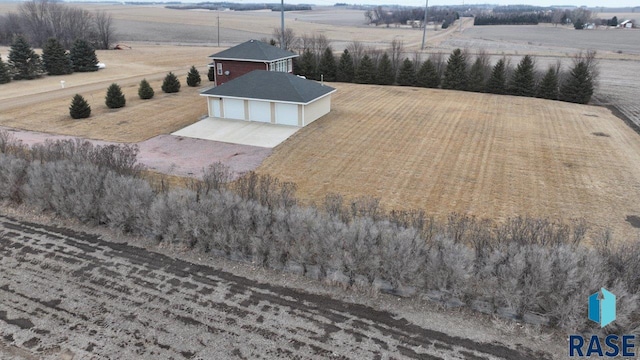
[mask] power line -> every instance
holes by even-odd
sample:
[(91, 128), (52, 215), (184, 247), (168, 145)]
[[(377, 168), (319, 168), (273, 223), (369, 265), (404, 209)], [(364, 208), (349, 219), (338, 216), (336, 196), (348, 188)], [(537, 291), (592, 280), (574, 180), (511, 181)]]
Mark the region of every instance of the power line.
[(423, 31), (422, 44), (421, 49), (423, 50), (425, 49), (426, 37), (427, 20), (428, 6), (428, 0), (426, 0), (425, 7), (425, 12), (423, 24)]

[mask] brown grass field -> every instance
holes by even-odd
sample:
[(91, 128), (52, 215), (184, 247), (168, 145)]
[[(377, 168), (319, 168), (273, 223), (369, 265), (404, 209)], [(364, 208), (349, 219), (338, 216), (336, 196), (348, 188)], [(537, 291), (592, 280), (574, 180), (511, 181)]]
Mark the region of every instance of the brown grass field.
[[(105, 69), (90, 73), (77, 73), (67, 76), (50, 77), (29, 81), (16, 81), (3, 85), (3, 90), (0, 94), (0, 126), (68, 135), (100, 140), (123, 142), (139, 142), (158, 135), (170, 133), (194, 122), (207, 113), (206, 102), (197, 94), (203, 88), (191, 88), (186, 85), (186, 74), (191, 63), (197, 65), (203, 79), (202, 86), (210, 86), (206, 76), (205, 58), (218, 49), (209, 47), (160, 46), (139, 44), (133, 50), (113, 51), (97, 51), (98, 59), (108, 65)], [(79, 93), (85, 97), (92, 107), (92, 116), (85, 120), (72, 120), (67, 110), (74, 93)], [(107, 87), (113, 82), (120, 84), (127, 100), (126, 108), (109, 110), (104, 103)], [(161, 89), (162, 80), (168, 71), (175, 71), (182, 84), (181, 91), (176, 94), (164, 94)], [(138, 83), (146, 77), (155, 91), (155, 98), (146, 101), (140, 100), (137, 94)], [(61, 89), (60, 80), (66, 81), (65, 89)]]
[[(498, 219), (522, 215), (540, 216), (561, 219), (584, 218), (600, 229), (610, 226), (618, 237), (637, 236), (637, 232), (625, 221), (626, 216), (640, 213), (637, 200), (640, 189), (640, 145), (637, 134), (604, 108), (533, 99), (425, 89), (335, 84), (338, 89), (331, 113), (295, 134), (292, 138), (275, 149), (258, 170), (298, 184), (300, 198), (321, 204), (327, 193), (345, 194), (348, 200), (363, 194), (379, 198), (386, 209), (423, 209), (440, 219), (453, 212)], [(608, 136), (597, 136), (593, 133), (603, 133)]]
[[(521, 214), (567, 219), (584, 217), (598, 228), (611, 227), (622, 237), (638, 237), (637, 231), (625, 221), (626, 216), (640, 214), (636, 201), (640, 190), (640, 140), (629, 128), (606, 109), (531, 99), (417, 89), (339, 84), (332, 113), (283, 143), (259, 169), (300, 185), (299, 195), (306, 201), (321, 202), (327, 192), (337, 192), (351, 198), (362, 195), (380, 197), (387, 208), (421, 208), (440, 218), (454, 211), (498, 219)], [(204, 86), (210, 85), (205, 76), (206, 57), (220, 49), (193, 44), (214, 43), (217, 13), (204, 11), (177, 11), (155, 6), (79, 4), (90, 10), (107, 9), (119, 23), (120, 40), (134, 47), (130, 50), (97, 52), (107, 68), (98, 72), (4, 84), (0, 93), (0, 126), (121, 142), (137, 142), (174, 131), (198, 120), (206, 111), (206, 103), (196, 92), (200, 89), (187, 88), (183, 77), (192, 63), (200, 68)], [(601, 95), (633, 120), (640, 121), (636, 99), (640, 89), (628, 76), (638, 69), (639, 57), (633, 51), (637, 32), (577, 32), (549, 27), (473, 27), (468, 21), (459, 33), (455, 27), (429, 35), (427, 52), (447, 52), (456, 47), (468, 48), (471, 54), (482, 48), (497, 56), (529, 53), (544, 57), (538, 70), (560, 58), (567, 67), (572, 54), (586, 47), (598, 49), (601, 62)], [(322, 23), (335, 15), (329, 12), (287, 13), (287, 24), (298, 34), (323, 33), (337, 49), (356, 38), (368, 46), (381, 46), (396, 38), (403, 40), (409, 57), (420, 44), (420, 30), (349, 25), (352, 13), (338, 19), (346, 25)], [(221, 43), (228, 45), (257, 37), (269, 37), (280, 20), (270, 12), (222, 12), (221, 17)], [(85, 95), (94, 110), (91, 119), (80, 121), (70, 120), (67, 108), (74, 93)], [(124, 109), (110, 111), (104, 104), (105, 90), (112, 81), (121, 84), (129, 101)], [(167, 95), (160, 91), (160, 81), (169, 70), (179, 74), (184, 86), (179, 94)], [(137, 99), (136, 86), (144, 76), (151, 81), (157, 96), (149, 102)], [(134, 34), (158, 27), (172, 31), (140, 35), (163, 41), (131, 42)], [(553, 44), (559, 34), (566, 37), (569, 47), (561, 49)], [(17, 4), (0, 4), (0, 14), (15, 10)], [(59, 80), (66, 80), (67, 89), (60, 89)], [(9, 49), (0, 47), (0, 52), (5, 57)], [(591, 135), (602, 131), (610, 137)], [(621, 55), (614, 50), (625, 48)]]

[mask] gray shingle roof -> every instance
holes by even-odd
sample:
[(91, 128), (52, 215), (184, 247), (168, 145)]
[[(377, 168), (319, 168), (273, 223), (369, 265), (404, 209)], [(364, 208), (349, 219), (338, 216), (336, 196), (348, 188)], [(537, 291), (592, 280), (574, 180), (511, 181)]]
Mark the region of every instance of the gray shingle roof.
[(289, 73), (260, 70), (256, 70), (218, 86), (202, 92), (202, 95), (209, 96), (233, 97), (288, 102), (305, 104), (336, 90), (332, 87), (324, 85), (314, 81), (304, 79)]
[(210, 57), (214, 59), (230, 59), (239, 60), (239, 59), (251, 61), (271, 61), (288, 58), (297, 57), (297, 54), (279, 48), (257, 40), (250, 40), (236, 46), (212, 55)]

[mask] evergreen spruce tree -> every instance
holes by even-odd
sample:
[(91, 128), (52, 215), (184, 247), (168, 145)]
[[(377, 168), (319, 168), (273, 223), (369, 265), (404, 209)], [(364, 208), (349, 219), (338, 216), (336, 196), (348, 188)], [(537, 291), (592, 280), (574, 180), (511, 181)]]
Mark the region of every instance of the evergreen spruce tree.
[(353, 82), (354, 78), (354, 73), (355, 73), (353, 60), (348, 50), (346, 48), (342, 54), (341, 54), (336, 73), (336, 81), (341, 82), (349, 82), (347, 83)]
[(201, 78), (198, 70), (192, 65), (191, 69), (190, 70), (187, 75), (187, 85), (190, 87), (194, 87), (199, 86), (201, 82)]
[(540, 98), (555, 100), (559, 99), (558, 98), (558, 94), (559, 86), (558, 75), (556, 71), (553, 67), (550, 67), (538, 87), (536, 96)]
[(534, 96), (536, 92), (534, 68), (534, 62), (531, 56), (526, 55), (518, 65), (509, 83), (508, 92), (509, 94), (519, 96), (525, 96), (530, 97)]
[(308, 79), (317, 80), (317, 75), (316, 71), (317, 67), (315, 56), (308, 47), (303, 53), (298, 64), (298, 68), (299, 74), (304, 76)]
[(318, 73), (323, 77), (325, 81), (331, 82), (336, 81), (337, 65), (331, 48), (327, 47), (323, 53), (318, 66)]
[(506, 64), (504, 59), (500, 59), (493, 68), (491, 75), (487, 83), (487, 92), (495, 94), (506, 94)]
[(372, 60), (368, 55), (364, 55), (359, 64), (354, 76), (354, 82), (361, 84), (375, 84), (375, 72), (376, 70)]
[(144, 100), (153, 98), (154, 94), (154, 91), (146, 79), (143, 79), (140, 83), (139, 87), (138, 92), (139, 97)]
[(583, 30), (584, 28), (584, 22), (580, 19), (578, 19), (574, 24), (574, 29), (579, 30)]
[(215, 68), (213, 67), (209, 67), (207, 75), (208, 79), (208, 80), (212, 82), (215, 81)]
[(91, 45), (90, 43), (85, 40), (81, 39), (76, 39), (73, 44), (70, 53), (70, 57), (73, 64), (73, 70), (77, 72), (89, 72), (98, 70), (98, 60), (95, 53), (95, 49)]
[(109, 86), (107, 92), (105, 102), (108, 108), (112, 109), (121, 108), (125, 106), (126, 102), (125, 96), (124, 96), (119, 85), (114, 83)]
[(85, 99), (81, 95), (77, 94), (73, 98), (69, 109), (70, 115), (73, 119), (77, 119), (88, 118), (91, 113), (91, 109), (89, 105)]
[(447, 66), (445, 70), (444, 78), (442, 84), (442, 89), (466, 90), (467, 84), (467, 67), (466, 58), (460, 49), (455, 49), (448, 59)]
[(479, 57), (476, 60), (470, 69), (469, 74), (468, 87), (468, 91), (479, 92), (485, 92), (485, 72), (484, 65)]
[(73, 68), (69, 54), (65, 50), (64, 48), (58, 40), (50, 37), (44, 47), (42, 57), (44, 68), (48, 75), (64, 75), (73, 73)]
[(181, 84), (180, 83), (177, 77), (171, 72), (169, 72), (166, 76), (161, 87), (164, 93), (176, 93), (180, 91)]
[(377, 73), (375, 77), (377, 84), (384, 85), (391, 85), (395, 82), (395, 77), (394, 75), (391, 61), (387, 53), (385, 52), (380, 59), (379, 64), (377, 68)]
[(13, 78), (16, 80), (27, 79), (27, 80), (34, 79), (41, 76), (42, 72), (42, 66), (40, 56), (36, 54), (24, 37), (17, 36), (11, 46), (8, 58), (9, 67), (13, 69), (14, 74)]
[(421, 87), (430, 88), (438, 88), (440, 84), (440, 77), (435, 66), (432, 61), (428, 58), (421, 66), (417, 73), (416, 78), (416, 85)]
[(1, 56), (0, 59), (0, 84), (10, 83), (11, 79), (11, 75), (10, 75), (8, 66), (3, 62)]
[(569, 74), (568, 78), (561, 87), (559, 96), (560, 100), (574, 103), (585, 104), (589, 102), (594, 91), (594, 86), (592, 76), (586, 62), (580, 61), (574, 65)]
[(397, 81), (399, 85), (404, 86), (414, 86), (416, 83), (416, 76), (414, 63), (409, 59), (405, 58), (399, 70)]

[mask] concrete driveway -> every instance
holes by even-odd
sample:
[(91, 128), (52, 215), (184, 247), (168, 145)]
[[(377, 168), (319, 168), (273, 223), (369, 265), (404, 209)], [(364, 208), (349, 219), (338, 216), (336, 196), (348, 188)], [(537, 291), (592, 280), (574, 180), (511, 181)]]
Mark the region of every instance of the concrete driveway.
[(253, 121), (233, 120), (209, 117), (175, 132), (172, 135), (237, 144), (270, 148), (274, 147), (281, 143), (301, 128), (298, 127), (257, 122)]

